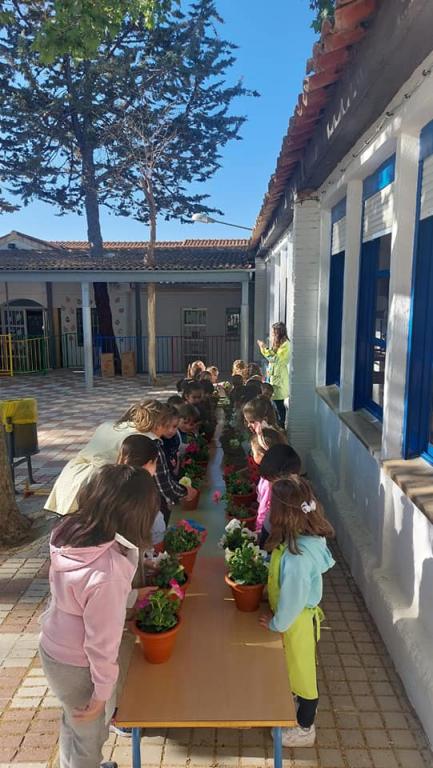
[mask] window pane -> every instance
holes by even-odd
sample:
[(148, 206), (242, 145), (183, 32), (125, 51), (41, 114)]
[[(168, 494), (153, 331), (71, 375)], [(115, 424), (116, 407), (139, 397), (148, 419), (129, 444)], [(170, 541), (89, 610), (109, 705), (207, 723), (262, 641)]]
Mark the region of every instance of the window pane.
[(390, 270), (391, 244), (391, 234), (384, 236), (380, 238), (380, 243), (378, 257), (378, 271)]
[(384, 392), (385, 357), (386, 358), (385, 349), (375, 346), (373, 353), (372, 391), (372, 399), (374, 403), (383, 408)]
[(388, 315), (389, 293), (389, 277), (382, 277), (377, 279), (376, 290), (376, 297), (374, 313), (374, 338), (386, 343)]

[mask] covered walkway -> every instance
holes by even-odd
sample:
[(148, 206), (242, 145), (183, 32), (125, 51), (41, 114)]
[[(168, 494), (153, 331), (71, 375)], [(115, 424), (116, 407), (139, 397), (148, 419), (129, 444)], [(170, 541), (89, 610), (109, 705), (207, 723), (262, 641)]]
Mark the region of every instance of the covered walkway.
[[(286, 753), (285, 767), (294, 768), (432, 768), (433, 760), (421, 727), (406, 697), (398, 676), (361, 596), (336, 548), (337, 565), (326, 578), (324, 607), (327, 617), (320, 645), (320, 680), (321, 696), (318, 717), (318, 742), (315, 748)], [(0, 558), (0, 768), (44, 768), (55, 762), (59, 713), (56, 700), (48, 691), (36, 654), (39, 616), (43, 609), (48, 590), (46, 539), (23, 550)], [(130, 402), (153, 392), (162, 396), (166, 389), (147, 390), (143, 379), (121, 380), (100, 380), (91, 392), (86, 391), (83, 375), (58, 373), (47, 376), (1, 380), (1, 397), (37, 396), (39, 405), (39, 433), (41, 453), (34, 459), (35, 473), (40, 480), (51, 482), (66, 461), (76, 452), (102, 420), (119, 416)], [(271, 767), (272, 749), (269, 733), (261, 730), (243, 731), (196, 731), (147, 732), (144, 740), (143, 765), (168, 767), (172, 766)], [(117, 761), (122, 768), (130, 765), (130, 748), (124, 739), (112, 737), (106, 747), (106, 757)], [(211, 506), (210, 495), (206, 495), (203, 504)]]

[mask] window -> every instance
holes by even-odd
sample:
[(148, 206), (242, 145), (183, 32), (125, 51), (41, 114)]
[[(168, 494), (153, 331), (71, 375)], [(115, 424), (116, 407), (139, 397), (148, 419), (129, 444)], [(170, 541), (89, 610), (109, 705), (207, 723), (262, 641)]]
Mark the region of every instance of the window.
[[(76, 309), (76, 324), (77, 344), (78, 348), (83, 346), (83, 315), (82, 308), (80, 307)], [(99, 334), (99, 323), (96, 308), (91, 308), (91, 315), (92, 337), (94, 340)]]
[(185, 308), (182, 310), (183, 328), (183, 337), (182, 341), (183, 345), (184, 364), (186, 368), (192, 361), (199, 359), (207, 364), (207, 349), (208, 345), (207, 338), (207, 309), (203, 308)]
[(326, 380), (326, 385), (340, 385), (342, 326), (343, 304), (344, 272), (345, 250), (346, 224), (346, 199), (344, 199), (332, 210), (332, 229), (328, 313), (327, 355)]
[(363, 224), (358, 303), (358, 324), (356, 370), (354, 409), (365, 408), (378, 418), (382, 420), (383, 412), (387, 334), (388, 319), (391, 245), (391, 234), (393, 219), (393, 184), (395, 169), (394, 155), (364, 182)]
[(411, 313), (408, 367), (406, 403), (406, 419), (404, 445), (404, 454), (406, 458), (422, 455), (433, 464), (433, 326), (431, 312), (431, 298), (433, 294), (433, 121), (421, 131), (420, 151), (418, 208), (415, 247)]
[(233, 338), (239, 337), (240, 333), (240, 308), (226, 308), (226, 319), (225, 330), (226, 336)]

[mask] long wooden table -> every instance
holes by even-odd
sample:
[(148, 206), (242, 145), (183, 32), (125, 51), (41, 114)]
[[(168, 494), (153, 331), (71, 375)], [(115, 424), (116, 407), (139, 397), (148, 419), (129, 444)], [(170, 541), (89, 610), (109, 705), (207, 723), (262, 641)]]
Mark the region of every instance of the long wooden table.
[(134, 647), (126, 681), (117, 711), (116, 722), (120, 726), (132, 728), (133, 768), (141, 768), (141, 728), (170, 727), (213, 727), (236, 728), (269, 727), (274, 728), (274, 763), (276, 768), (282, 768), (281, 727), (296, 725), (294, 704), (290, 691), (281, 638), (261, 627), (258, 622), (259, 613), (242, 613), (237, 610), (229, 590), (224, 581), (225, 566), (223, 556), (206, 556), (202, 551), (198, 556), (190, 587), (182, 611), (182, 623), (171, 660), (162, 665), (152, 665), (145, 660), (138, 642)]

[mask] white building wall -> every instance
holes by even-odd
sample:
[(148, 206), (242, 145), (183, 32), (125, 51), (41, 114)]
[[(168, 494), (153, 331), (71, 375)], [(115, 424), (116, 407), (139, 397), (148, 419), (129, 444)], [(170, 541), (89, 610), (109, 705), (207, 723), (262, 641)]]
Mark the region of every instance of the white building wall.
[[(322, 225), (319, 328), (317, 359), (317, 385), (323, 385), (326, 356), (327, 322), (326, 300), (329, 280), (328, 256), (330, 248), (329, 226), (324, 223), (333, 205), (345, 195), (347, 200), (347, 232), (344, 285), (341, 382), (339, 405), (332, 404), (317, 393), (312, 396), (303, 415), (309, 437), (307, 447), (307, 470), (336, 529), (338, 542), (347, 560), (429, 738), (433, 742), (433, 625), (431, 605), (433, 590), (433, 525), (425, 515), (384, 471), (382, 461), (387, 458), (401, 459), (404, 421), (406, 373), (414, 241), (419, 132), (433, 117), (433, 95), (431, 78), (422, 78), (433, 62), (432, 57), (419, 68), (387, 107), (388, 119), (384, 115), (371, 127), (329, 177), (321, 189)], [(360, 438), (362, 430), (346, 426), (340, 415), (353, 409), (357, 328), (358, 283), (362, 221), (362, 182), (396, 151), (396, 178), (394, 184), (390, 294), (383, 426), (377, 423), (377, 433), (383, 447), (375, 453), (366, 433)], [(314, 314), (305, 316), (297, 323), (297, 284), (306, 286), (304, 262), (297, 258), (295, 219), (294, 267), (293, 392), (291, 419), (296, 414), (297, 376), (297, 349), (302, 349), (306, 331)], [(310, 232), (304, 252), (312, 252), (317, 245), (317, 233)], [(363, 421), (362, 412), (355, 415), (359, 428)], [(293, 431), (293, 441), (296, 448), (299, 431)], [(314, 436), (310, 426), (312, 420), (315, 425)], [(312, 264), (313, 282), (316, 267)]]

